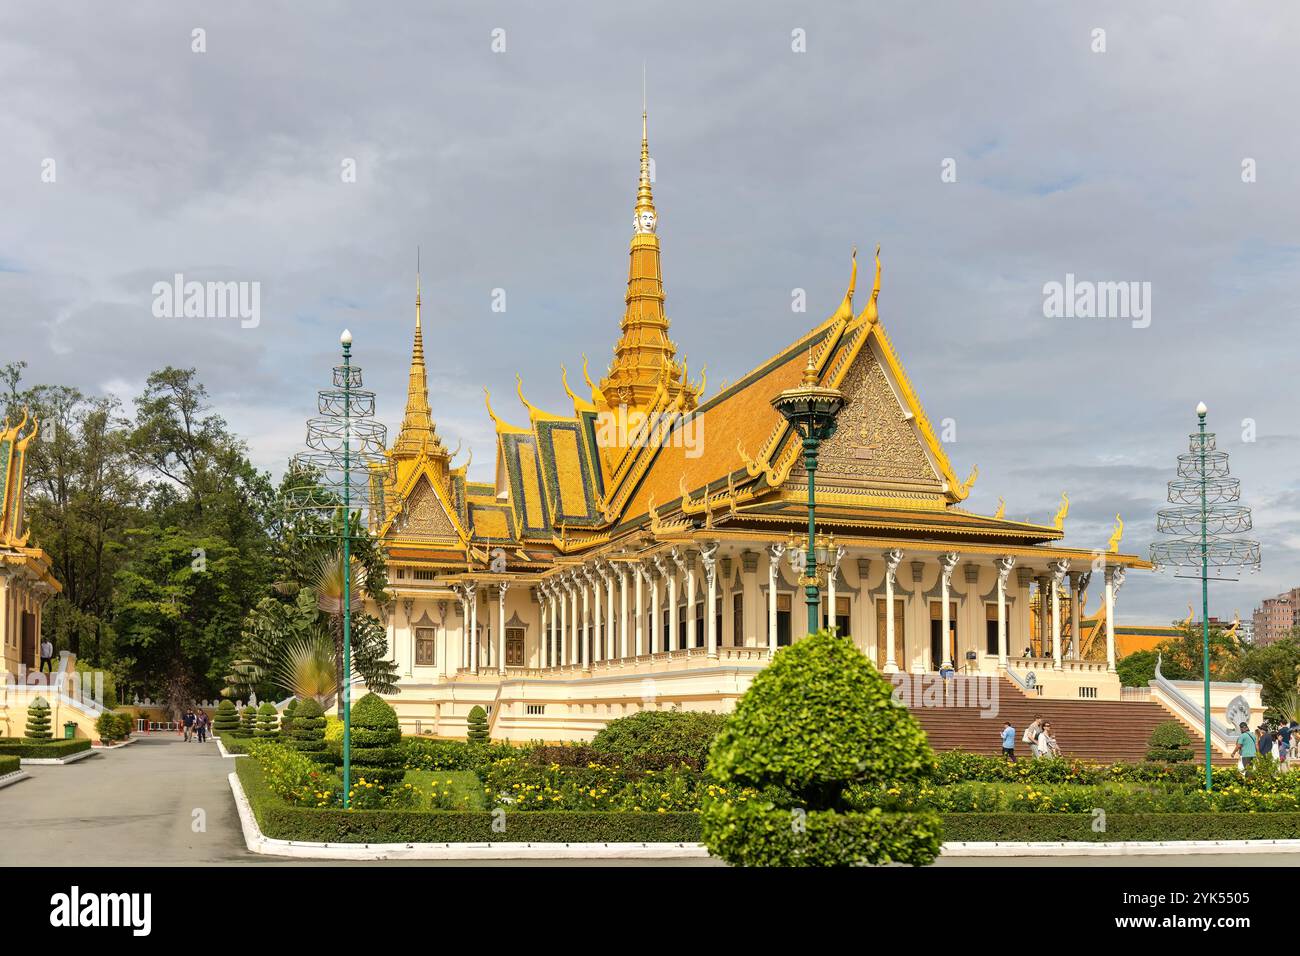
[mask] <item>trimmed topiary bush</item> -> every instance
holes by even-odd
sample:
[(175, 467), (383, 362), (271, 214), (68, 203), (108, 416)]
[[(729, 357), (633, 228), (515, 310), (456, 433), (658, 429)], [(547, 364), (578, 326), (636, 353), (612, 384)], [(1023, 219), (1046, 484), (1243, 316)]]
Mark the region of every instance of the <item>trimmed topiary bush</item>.
[(1192, 749), (1192, 739), (1185, 727), (1178, 720), (1169, 720), (1155, 727), (1148, 742), (1147, 760), (1168, 763), (1183, 763), (1192, 760), (1195, 756)]
[(96, 719), (96, 728), (101, 740), (106, 743), (112, 743), (129, 737), (132, 729), (132, 716), (128, 713), (119, 713), (111, 711), (105, 711)]
[(52, 740), (50, 704), (46, 699), (38, 696), (29, 704), (25, 736), (30, 739), (37, 740)]
[(332, 755), (328, 752), (324, 734), (326, 721), (322, 707), (318, 701), (313, 698), (305, 698), (296, 710), (293, 722), (293, 729), (288, 741), (291, 748), (300, 751), (318, 763), (328, 764), (333, 762)]
[(228, 699), (223, 699), (217, 707), (213, 722), (214, 732), (218, 735), (234, 735), (239, 726), (239, 717), (233, 702)]
[(281, 715), (280, 728), (282, 736), (287, 737), (291, 735), (293, 726), (293, 720), (300, 702), (296, 697), (291, 699), (289, 703)]
[(250, 738), (254, 736), (256, 727), (257, 706), (246, 705), (239, 715), (239, 724), (238, 729), (234, 732), (234, 736), (240, 738)]
[(273, 702), (266, 701), (258, 709), (256, 717), (256, 728), (254, 732), (255, 737), (262, 740), (277, 739), (280, 735), (278, 712)]
[[(846, 791), (855, 786), (883, 786), (919, 782), (934, 774), (935, 758), (924, 732), (908, 711), (892, 702), (893, 687), (851, 642), (824, 630), (778, 652), (770, 665), (758, 674), (713, 742), (707, 768), (720, 787), (702, 803), (701, 834), (711, 853), (735, 865), (822, 866), (899, 862), (922, 865), (932, 862), (941, 847), (940, 817), (930, 810), (902, 813), (871, 809), (854, 813)], [(743, 798), (737, 790), (758, 795)]]
[(375, 693), (368, 693), (351, 706), (351, 769), (354, 787), (359, 780), (388, 787), (400, 782), (405, 774), (405, 759), (403, 751), (397, 746), (401, 738), (400, 728), (395, 710)]
[(726, 721), (726, 715), (703, 712), (679, 711), (645, 711), (612, 721), (596, 734), (590, 749), (624, 760), (639, 758), (663, 758), (680, 761), (696, 768), (702, 768), (707, 760), (710, 745)]
[(475, 705), (467, 715), (467, 739), (470, 743), (485, 744), (489, 742), (489, 736), (487, 714), (483, 707)]

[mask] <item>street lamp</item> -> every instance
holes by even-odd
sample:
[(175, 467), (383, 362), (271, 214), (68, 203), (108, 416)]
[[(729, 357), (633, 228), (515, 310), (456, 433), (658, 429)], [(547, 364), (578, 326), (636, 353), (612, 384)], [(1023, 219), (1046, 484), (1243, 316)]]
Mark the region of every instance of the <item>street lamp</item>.
[(815, 527), (815, 475), (820, 444), (835, 434), (837, 417), (846, 402), (843, 393), (837, 389), (817, 385), (817, 373), (810, 348), (807, 364), (800, 385), (781, 392), (772, 401), (772, 405), (795, 429), (802, 439), (805, 466), (808, 476), (808, 528), (804, 572), (798, 581), (805, 588), (809, 633), (815, 633), (819, 628), (820, 586), (825, 568), (833, 551), (833, 543), (818, 542)]
[[(1151, 544), (1151, 560), (1158, 570), (1166, 567), (1199, 569), (1199, 575), (1175, 575), (1200, 578), (1202, 602), (1203, 698), (1205, 750), (1205, 790), (1212, 790), (1208, 585), (1210, 569), (1239, 573), (1244, 567), (1258, 572), (1261, 558), (1259, 542), (1232, 537), (1252, 529), (1251, 509), (1240, 504), (1240, 480), (1229, 476), (1229, 455), (1216, 449), (1214, 433), (1206, 432), (1207, 406), (1202, 402), (1197, 405), (1198, 431), (1190, 434), (1189, 453), (1178, 455), (1178, 478), (1168, 483), (1168, 501), (1175, 506), (1157, 511), (1157, 532), (1178, 536)], [(1235, 577), (1216, 577), (1215, 580), (1239, 580)]]
[[(342, 685), (337, 689), (343, 712), (343, 806), (350, 807), (350, 715), (352, 672), (351, 635), (352, 588), (351, 547), (353, 537), (367, 533), (361, 527), (362, 512), (368, 512), (372, 522), (382, 520), (387, 510), (385, 502), (391, 492), (394, 467), (387, 453), (386, 428), (375, 420), (375, 392), (363, 390), (362, 370), (351, 361), (352, 334), (345, 329), (339, 339), (342, 350), (342, 364), (333, 368), (332, 387), (318, 391), (318, 415), (307, 420), (306, 451), (294, 455), (290, 469), (293, 476), (285, 489), (283, 503), (286, 512), (296, 515), (311, 513), (330, 520), (300, 522), (297, 533), (338, 543), (342, 559)], [(354, 505), (353, 489), (368, 491)]]

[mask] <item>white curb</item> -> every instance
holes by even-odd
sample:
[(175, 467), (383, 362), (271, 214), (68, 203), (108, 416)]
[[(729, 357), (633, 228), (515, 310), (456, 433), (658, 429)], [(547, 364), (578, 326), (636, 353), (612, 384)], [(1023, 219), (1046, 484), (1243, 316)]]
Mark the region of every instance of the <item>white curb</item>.
[(708, 858), (709, 854), (702, 844), (692, 843), (420, 843), (352, 844), (289, 841), (269, 838), (260, 831), (237, 775), (232, 772), (229, 777), (248, 850), (256, 854), (311, 859), (361, 860), (482, 860), (606, 859), (661, 860)]
[(1088, 856), (1161, 856), (1256, 853), (1263, 854), (1300, 854), (1300, 840), (1292, 839), (1272, 840), (1173, 841), (1065, 842), (966, 842), (944, 843), (941, 855), (949, 857), (1061, 857)]
[(108, 750), (119, 749), (134, 743), (140, 738), (132, 736), (113, 744), (105, 744), (97, 741), (92, 744), (92, 749), (97, 750)]
[(96, 749), (92, 747), (63, 758), (19, 758), (22, 766), (34, 765), (38, 766), (45, 765), (66, 765), (96, 754)]
[(211, 738), (216, 741), (218, 749), (222, 757), (225, 758), (230, 759), (248, 756), (248, 754), (234, 754), (227, 752), (227, 751), (222, 742), (220, 737), (215, 737)]
[(30, 775), (21, 769), (4, 775), (0, 776), (0, 789), (19, 782), (25, 779), (29, 779)]

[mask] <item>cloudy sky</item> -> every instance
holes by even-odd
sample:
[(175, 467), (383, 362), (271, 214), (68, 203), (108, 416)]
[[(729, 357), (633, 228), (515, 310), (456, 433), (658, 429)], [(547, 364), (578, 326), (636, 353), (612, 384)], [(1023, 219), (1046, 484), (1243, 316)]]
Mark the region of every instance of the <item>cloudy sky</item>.
[[(970, 504), (989, 513), (1004, 495), (1009, 517), (1048, 521), (1067, 489), (1069, 544), (1100, 547), (1121, 511), (1127, 549), (1145, 553), (1165, 486), (1203, 399), (1253, 508), (1265, 558), (1262, 574), (1211, 589), (1211, 614), (1248, 613), (1261, 597), (1300, 583), (1296, 358), (1300, 201), (1300, 132), (1293, 118), (1300, 17), (1289, 5), (1226, 2), (964, 3), (476, 3), (94, 2), (10, 0), (0, 10), (0, 358), (28, 361), (27, 379), (132, 397), (153, 368), (193, 365), (260, 465), (278, 473), (295, 450), (345, 325), (390, 427), (400, 421), (411, 335), (416, 247), (421, 247), (432, 404), (441, 434), (474, 449), (474, 473), (490, 478), (492, 443), (481, 388), (506, 418), (526, 419), (512, 395), (516, 371), (535, 405), (563, 411), (560, 365), (602, 367), (619, 332), (638, 156), (644, 62), (666, 285), (674, 336), (693, 370), (707, 362), (710, 387), (738, 377), (830, 313), (843, 295), (851, 249), (883, 245), (882, 317), (932, 420), (954, 419), (956, 471), (981, 470)], [(261, 283), (261, 321), (250, 329), (235, 318), (155, 318), (153, 284), (173, 277)], [(1045, 316), (1044, 285), (1070, 275), (1086, 281), (1150, 283), (1150, 319)], [(1198, 586), (1152, 574), (1131, 574), (1118, 608), (1123, 622), (1182, 618)], [(808, 313), (791, 312), (793, 289), (807, 289)], [(506, 290), (506, 312), (492, 311), (495, 289)]]

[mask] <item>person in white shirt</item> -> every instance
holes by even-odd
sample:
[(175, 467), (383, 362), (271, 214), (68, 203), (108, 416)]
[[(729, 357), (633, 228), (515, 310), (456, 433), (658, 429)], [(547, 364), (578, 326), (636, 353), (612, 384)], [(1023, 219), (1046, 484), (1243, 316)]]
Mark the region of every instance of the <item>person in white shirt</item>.
[(1061, 756), (1050, 722), (1044, 722), (1042, 729), (1038, 735), (1036, 743), (1036, 756), (1041, 759)]
[(46, 638), (41, 641), (40, 648), (40, 663), (39, 670), (53, 672), (52, 661), (54, 650), (52, 643)]

